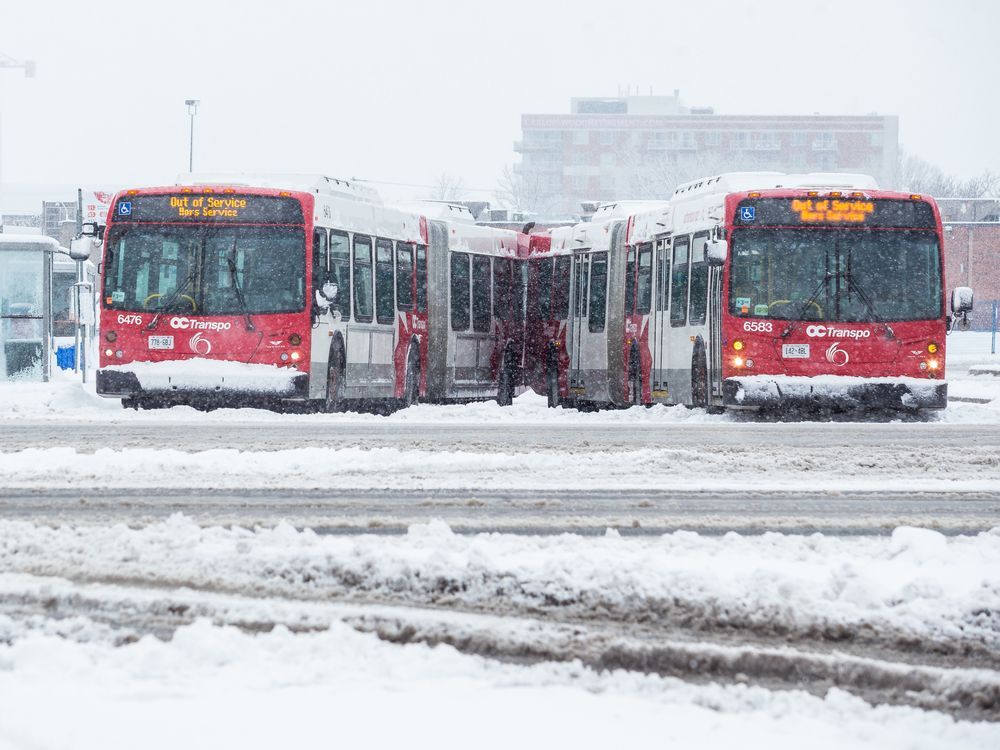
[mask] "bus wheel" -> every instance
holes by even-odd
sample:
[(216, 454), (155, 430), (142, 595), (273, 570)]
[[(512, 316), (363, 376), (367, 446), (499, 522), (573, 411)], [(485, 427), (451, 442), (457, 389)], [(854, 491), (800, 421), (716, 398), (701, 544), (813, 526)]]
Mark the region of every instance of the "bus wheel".
[(344, 411), (344, 390), (345, 384), (344, 369), (339, 351), (330, 358), (328, 370), (327, 387), (324, 408), (325, 412), (332, 413)]
[(696, 359), (692, 366), (692, 378), (691, 382), (692, 398), (692, 405), (695, 407), (708, 408), (708, 377), (707, 364), (703, 352)]
[(420, 377), (419, 364), (416, 357), (410, 355), (407, 367), (405, 378), (404, 391), (403, 395), (404, 407), (413, 406), (419, 404), (419, 389)]
[(546, 376), (547, 404), (548, 408), (555, 408), (560, 406), (559, 378), (558, 367), (555, 363), (550, 363), (547, 369)]

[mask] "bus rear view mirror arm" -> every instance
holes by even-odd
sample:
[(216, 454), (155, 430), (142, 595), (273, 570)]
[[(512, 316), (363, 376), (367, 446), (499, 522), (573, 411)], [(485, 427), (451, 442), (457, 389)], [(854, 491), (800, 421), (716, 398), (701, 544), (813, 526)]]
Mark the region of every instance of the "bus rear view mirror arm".
[(725, 264), (728, 254), (728, 244), (726, 240), (716, 239), (708, 242), (706, 246), (706, 258), (709, 265), (718, 267)]

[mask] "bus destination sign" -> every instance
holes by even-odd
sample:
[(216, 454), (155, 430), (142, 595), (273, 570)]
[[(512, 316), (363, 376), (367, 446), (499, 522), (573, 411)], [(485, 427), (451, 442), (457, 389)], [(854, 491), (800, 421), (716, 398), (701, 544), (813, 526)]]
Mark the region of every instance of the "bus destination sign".
[(792, 211), (797, 213), (802, 223), (863, 223), (874, 210), (874, 201), (827, 199), (823, 200), (807, 199), (792, 200)]
[(733, 218), (735, 226), (854, 226), (906, 228), (935, 228), (935, 219), (930, 203), (920, 200), (823, 198), (762, 198), (747, 198), (739, 202)]
[(116, 221), (177, 222), (236, 222), (303, 224), (303, 213), (301, 205), (297, 199), (290, 197), (209, 193), (182, 193), (184, 194), (129, 195), (119, 198), (112, 216)]

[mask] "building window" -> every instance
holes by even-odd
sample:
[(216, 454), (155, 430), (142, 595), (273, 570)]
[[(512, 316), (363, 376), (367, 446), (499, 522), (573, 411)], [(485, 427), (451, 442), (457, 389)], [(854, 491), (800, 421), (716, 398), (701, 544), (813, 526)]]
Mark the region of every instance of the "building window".
[(604, 168), (612, 168), (616, 166), (616, 155), (612, 152), (603, 152), (600, 156), (600, 166)]
[(883, 145), (883, 134), (880, 132), (872, 132), (868, 134), (868, 143), (870, 147), (877, 148), (881, 148)]
[(730, 134), (730, 148), (733, 150), (741, 150), (749, 148), (749, 133), (744, 131), (737, 131)]
[(755, 132), (751, 134), (751, 142), (753, 150), (780, 150), (781, 146), (780, 135), (775, 132)]
[(574, 175), (571, 179), (571, 185), (574, 190), (579, 191), (586, 191), (589, 186), (589, 177), (585, 175)]
[(830, 132), (824, 132), (822, 133), (817, 133), (814, 138), (812, 148), (815, 151), (835, 150), (836, 144), (834, 133)]
[(791, 145), (794, 147), (805, 147), (807, 140), (807, 133), (800, 131), (794, 131), (791, 136)]
[(719, 146), (721, 143), (721, 131), (706, 131), (704, 137), (704, 142), (706, 146)]
[(616, 142), (616, 133), (613, 131), (599, 131), (599, 143), (603, 146), (613, 146)]
[(588, 145), (590, 141), (590, 132), (586, 130), (573, 130), (573, 145)]

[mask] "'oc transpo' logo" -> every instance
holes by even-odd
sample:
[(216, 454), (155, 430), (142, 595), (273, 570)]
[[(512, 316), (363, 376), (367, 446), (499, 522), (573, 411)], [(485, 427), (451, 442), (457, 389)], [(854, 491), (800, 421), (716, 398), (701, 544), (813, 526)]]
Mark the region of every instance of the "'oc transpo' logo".
[(193, 335), (189, 341), (189, 347), (193, 353), (205, 356), (211, 353), (212, 347), (211, 342), (206, 338), (204, 338), (204, 334), (200, 332)]
[(818, 325), (810, 325), (806, 327), (806, 335), (810, 337), (832, 337), (852, 339), (856, 340), (869, 338), (871, 335), (871, 330), (838, 328), (834, 326)]

